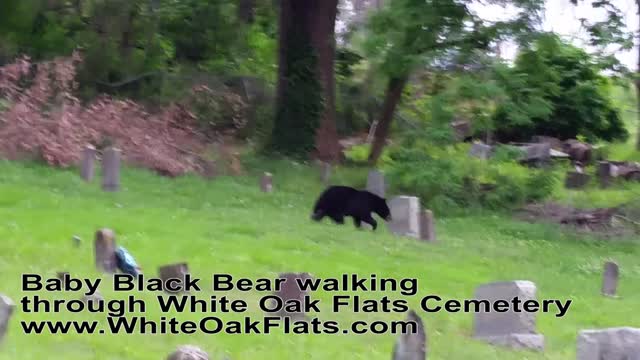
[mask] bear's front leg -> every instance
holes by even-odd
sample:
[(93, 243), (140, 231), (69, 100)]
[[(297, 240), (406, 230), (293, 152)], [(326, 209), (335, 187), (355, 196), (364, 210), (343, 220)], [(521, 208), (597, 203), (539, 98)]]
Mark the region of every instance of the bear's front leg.
[(372, 230), (375, 231), (377, 227), (377, 223), (370, 215), (367, 217), (362, 219), (362, 221), (366, 223), (371, 225), (372, 226)]
[(344, 215), (340, 214), (335, 214), (337, 215), (332, 215), (331, 217), (334, 222), (338, 224), (344, 224)]

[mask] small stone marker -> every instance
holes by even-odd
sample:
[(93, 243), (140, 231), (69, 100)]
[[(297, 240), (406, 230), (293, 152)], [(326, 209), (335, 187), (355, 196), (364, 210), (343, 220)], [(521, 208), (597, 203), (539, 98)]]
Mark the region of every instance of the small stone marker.
[(427, 357), (427, 335), (422, 321), (418, 315), (411, 309), (408, 314), (407, 321), (416, 325), (415, 332), (400, 334), (394, 346), (392, 360), (425, 360)]
[(203, 176), (206, 179), (213, 179), (219, 175), (219, 173), (218, 169), (216, 165), (213, 161), (205, 160), (204, 160), (202, 164), (202, 168)]
[(373, 170), (369, 172), (367, 180), (366, 190), (383, 198), (385, 197), (386, 190), (386, 186), (385, 179), (383, 173), (377, 170)]
[(391, 211), (392, 221), (386, 224), (391, 232), (397, 235), (411, 237), (418, 239), (421, 238), (420, 225), (421, 221), (420, 217), (420, 203), (418, 197), (404, 196), (398, 196), (393, 198), (388, 202)]
[(420, 239), (430, 242), (436, 242), (435, 223), (432, 210), (425, 209), (425, 210), (421, 212), (420, 221)]
[(81, 167), (81, 177), (87, 182), (91, 182), (94, 177), (95, 167), (96, 149), (91, 145), (87, 145), (84, 149), (82, 154)]
[(569, 189), (578, 189), (583, 188), (588, 185), (591, 177), (587, 174), (576, 171), (568, 171), (565, 182), (565, 187)]
[(324, 162), (323, 161), (320, 165), (321, 169), (320, 168), (321, 174), (321, 180), (323, 184), (328, 185), (331, 174), (331, 164)]
[(103, 172), (102, 174), (103, 178), (102, 187), (104, 191), (114, 192), (119, 191), (120, 187), (120, 158), (121, 152), (119, 149), (112, 147), (108, 147), (103, 151), (102, 166)]
[(116, 250), (115, 235), (113, 231), (109, 229), (101, 229), (96, 232), (95, 241), (95, 253), (96, 265), (99, 271), (113, 274), (116, 273), (117, 267), (117, 263), (115, 251)]
[(605, 263), (604, 268), (602, 288), (602, 294), (606, 296), (615, 296), (617, 291), (618, 282), (619, 274), (619, 267), (615, 262), (609, 261)]
[(183, 345), (178, 347), (175, 351), (168, 356), (167, 360), (209, 360), (209, 355), (204, 351), (198, 347), (191, 345)]
[(272, 174), (267, 172), (262, 176), (260, 184), (261, 188), (261, 191), (264, 192), (269, 193), (273, 191), (273, 184), (272, 180), (273, 178)]
[[(536, 332), (536, 322), (535, 313), (515, 312), (512, 307), (506, 312), (487, 312), (481, 311), (474, 314), (474, 337), (494, 345), (503, 346), (515, 349), (527, 349), (539, 351), (544, 351), (544, 336)], [(485, 284), (477, 288), (475, 294), (475, 300), (487, 300), (492, 303), (518, 297), (522, 304), (529, 300), (535, 300), (536, 287), (534, 283), (529, 281), (509, 281)]]
[(67, 279), (70, 275), (69, 272), (57, 272), (56, 276), (58, 280), (64, 281), (66, 276)]
[(474, 143), (471, 148), (469, 152), (469, 156), (478, 158), (483, 159), (487, 159), (491, 156), (492, 148), (490, 145), (488, 145), (481, 143)]
[(75, 247), (79, 247), (81, 243), (81, 238), (79, 236), (75, 235), (72, 238), (72, 242), (74, 246)]
[(598, 162), (597, 174), (600, 185), (602, 188), (606, 188), (610, 186), (613, 178), (613, 171), (612, 166), (613, 166), (610, 162), (604, 161), (600, 161), (602, 162)]
[(577, 360), (636, 360), (640, 359), (640, 328), (618, 327), (616, 328), (609, 328), (597, 330), (584, 330), (579, 333), (577, 339)]
[(8, 325), (11, 318), (14, 312), (15, 307), (15, 303), (8, 297), (0, 293), (0, 341), (1, 343), (6, 334), (8, 329)]
[[(278, 276), (279, 279), (285, 279), (281, 286), (279, 291), (275, 292), (274, 295), (276, 296), (283, 302), (284, 306), (277, 314), (277, 316), (284, 317), (289, 317), (295, 320), (304, 320), (305, 318), (304, 307), (308, 299), (308, 292), (301, 290), (296, 279), (300, 279), (302, 281), (313, 278), (307, 273), (283, 273)], [(299, 303), (302, 307), (302, 309), (295, 309)], [(303, 310), (301, 311), (294, 311), (296, 310)], [(275, 304), (270, 306), (276, 306)]]
[(95, 303), (97, 304), (104, 300), (104, 298), (99, 291), (95, 290), (97, 291), (94, 294), (90, 295), (84, 295), (82, 299), (84, 303), (88, 305), (90, 303)]
[[(189, 272), (188, 263), (177, 263), (161, 266), (159, 269), (159, 276), (163, 283), (170, 279), (179, 279), (185, 282), (185, 277)], [(184, 291), (184, 287), (179, 287), (176, 291), (172, 291), (165, 289), (167, 293), (172, 294), (180, 293)]]

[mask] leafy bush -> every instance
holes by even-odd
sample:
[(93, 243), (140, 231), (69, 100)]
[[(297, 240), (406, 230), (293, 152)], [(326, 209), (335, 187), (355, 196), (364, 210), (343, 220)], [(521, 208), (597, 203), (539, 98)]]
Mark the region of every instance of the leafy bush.
[(485, 161), (468, 156), (464, 146), (443, 148), (413, 147), (409, 149), (399, 149), (391, 154), (388, 164), (388, 173), (395, 192), (409, 193), (419, 197), (424, 205), (441, 213), (449, 213), (466, 208), (481, 207), (496, 210), (513, 209), (527, 202), (538, 201), (550, 196), (558, 179), (548, 170), (530, 169), (512, 160), (495, 160)]
[(199, 86), (194, 88), (188, 102), (189, 107), (196, 117), (200, 125), (205, 131), (229, 129), (234, 128), (236, 129), (241, 128), (245, 125), (246, 119), (245, 113), (246, 107), (242, 97), (226, 89), (215, 91), (206, 86)]

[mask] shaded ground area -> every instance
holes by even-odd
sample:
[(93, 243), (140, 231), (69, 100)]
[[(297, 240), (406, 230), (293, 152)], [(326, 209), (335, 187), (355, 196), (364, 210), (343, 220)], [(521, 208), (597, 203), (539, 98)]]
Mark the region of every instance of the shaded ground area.
[(529, 222), (549, 222), (563, 225), (572, 228), (581, 232), (592, 232), (607, 236), (626, 236), (634, 234), (640, 234), (640, 201), (633, 201), (620, 206), (613, 207), (586, 209), (581, 209), (555, 202), (538, 203), (530, 204), (524, 207), (517, 213), (516, 217)]

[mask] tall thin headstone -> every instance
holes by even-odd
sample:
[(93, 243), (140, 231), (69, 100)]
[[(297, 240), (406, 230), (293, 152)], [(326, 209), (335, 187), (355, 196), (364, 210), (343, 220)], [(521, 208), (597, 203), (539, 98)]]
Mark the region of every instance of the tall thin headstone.
[(96, 149), (91, 145), (87, 145), (84, 149), (82, 154), (81, 167), (81, 177), (87, 182), (91, 182), (94, 177), (95, 167)]
[[(179, 279), (184, 282), (187, 274), (189, 274), (189, 269), (187, 263), (177, 263), (161, 266), (159, 269), (159, 278), (164, 282), (170, 279)], [(171, 289), (165, 289), (167, 293), (172, 294), (180, 293), (186, 290), (182, 287)]]
[(600, 184), (601, 188), (606, 188), (610, 186), (613, 178), (612, 173), (612, 164), (607, 161), (598, 162), (597, 174)]
[(371, 170), (368, 175), (367, 182), (366, 190), (381, 197), (385, 197), (386, 190), (386, 186), (385, 179), (383, 173), (377, 170)]
[(103, 151), (102, 166), (102, 177), (103, 175), (102, 187), (104, 191), (114, 192), (120, 190), (120, 160), (121, 152), (119, 149), (112, 147), (108, 147)]
[(433, 213), (431, 210), (426, 209), (421, 212), (420, 221), (420, 239), (430, 242), (436, 242), (435, 223)]
[(115, 274), (117, 269), (116, 254), (116, 248), (115, 235), (113, 231), (109, 229), (101, 229), (96, 232), (95, 239), (95, 256), (96, 266), (98, 270), (107, 273)]
[(269, 193), (273, 191), (273, 177), (271, 173), (266, 172), (263, 175), (260, 182), (261, 191), (264, 192)]
[(618, 282), (619, 274), (619, 267), (615, 262), (609, 261), (604, 264), (604, 268), (602, 288), (602, 294), (606, 296), (615, 296), (617, 291)]
[[(283, 273), (279, 275), (278, 279), (285, 279), (280, 288), (274, 295), (279, 298), (281, 302), (285, 303), (293, 301), (300, 303), (304, 309), (309, 295), (307, 291), (301, 290), (298, 281), (305, 281), (305, 279), (312, 279), (311, 275), (307, 273)], [(305, 319), (305, 315), (304, 310), (300, 311), (293, 311), (285, 307), (276, 315), (283, 317), (288, 317), (299, 320)]]
[(320, 165), (321, 179), (322, 183), (326, 185), (330, 182), (329, 181), (331, 174), (331, 164), (324, 162), (323, 161)]
[(523, 303), (536, 299), (536, 285), (530, 281), (506, 281), (486, 284), (478, 287), (475, 293), (475, 300), (481, 301), (487, 300), (491, 303), (501, 302), (505, 304), (506, 312), (479, 312), (474, 315), (474, 337), (494, 345), (509, 347), (515, 349), (529, 349), (543, 352), (544, 346), (544, 336), (537, 333), (535, 313), (525, 312), (516, 312), (513, 308), (509, 308), (507, 299), (517, 298)]
[(15, 303), (8, 297), (0, 293), (0, 344), (7, 333), (9, 322), (14, 312), (15, 307)]
[(404, 333), (400, 334), (394, 346), (392, 360), (426, 360), (428, 352), (427, 337), (424, 325), (420, 317), (416, 314), (414, 310), (410, 310), (407, 317), (407, 323), (415, 325), (415, 332)]
[(391, 232), (397, 235), (410, 237), (418, 239), (421, 237), (420, 228), (420, 205), (419, 198), (410, 196), (398, 196), (393, 198), (388, 202), (390, 208), (392, 220), (386, 224)]

